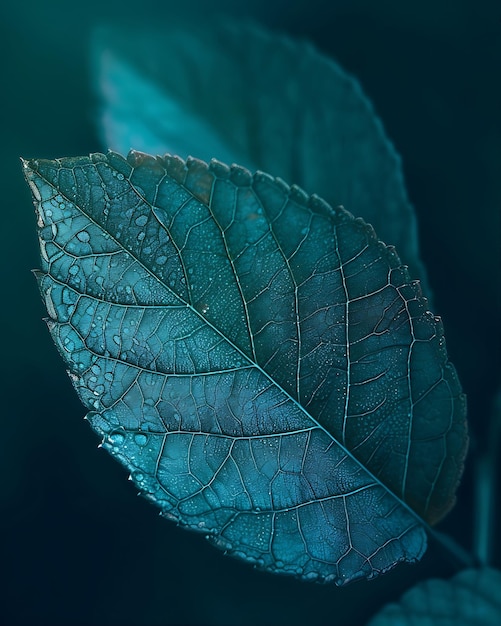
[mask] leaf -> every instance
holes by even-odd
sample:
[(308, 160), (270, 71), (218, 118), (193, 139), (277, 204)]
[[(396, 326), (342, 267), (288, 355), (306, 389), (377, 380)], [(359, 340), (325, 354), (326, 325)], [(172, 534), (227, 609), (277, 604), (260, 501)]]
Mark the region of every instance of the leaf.
[(398, 604), (389, 604), (371, 620), (368, 626), (497, 626), (501, 623), (501, 602), (499, 592), (501, 588), (501, 573), (497, 570), (489, 568), (464, 570), (449, 581), (431, 579), (421, 583), (405, 593)]
[(405, 189), (400, 158), (386, 136), (381, 123), (357, 81), (311, 46), (267, 31), (251, 24), (221, 20), (199, 26), (168, 23), (158, 31), (112, 27), (99, 29), (95, 35), (92, 73), (101, 105), (100, 123), (104, 146), (125, 154), (131, 147), (152, 154), (173, 153), (185, 158), (192, 154), (207, 161), (214, 157), (226, 163), (238, 163), (250, 169), (271, 172), (325, 198), (333, 206), (341, 204), (373, 225), (383, 240), (396, 246), (414, 276), (425, 282), (426, 273), (419, 257), (416, 219)]
[(169, 156), (155, 158), (133, 151), (126, 159), (113, 152), (82, 157), (24, 162), (25, 174), (33, 192), (38, 219), (42, 266), (37, 279), (48, 310), (50, 332), (69, 368), (71, 379), (105, 448), (130, 470), (133, 481), (169, 518), (205, 534), (220, 548), (270, 571), (343, 583), (362, 577), (370, 578), (403, 561), (416, 561), (426, 547), (425, 521), (434, 522), (449, 510), (462, 469), (466, 443), (465, 404), (454, 368), (447, 360), (441, 322), (429, 312), (418, 283), (410, 280), (395, 251), (378, 241), (371, 227), (345, 211), (260, 172), (252, 175), (244, 168)]

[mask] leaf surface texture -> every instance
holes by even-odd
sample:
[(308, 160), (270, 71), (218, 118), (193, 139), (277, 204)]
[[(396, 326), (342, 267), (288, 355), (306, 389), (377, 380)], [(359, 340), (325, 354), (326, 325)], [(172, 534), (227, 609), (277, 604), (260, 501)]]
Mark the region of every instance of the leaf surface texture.
[(338, 584), (384, 572), (398, 562), (420, 559), (427, 543), (423, 520), (433, 523), (452, 506), (466, 448), (465, 403), (454, 368), (447, 360), (441, 322), (428, 311), (426, 300), (393, 249), (380, 242), (370, 226), (346, 212), (266, 174), (223, 164), (168, 156), (155, 158), (134, 151), (126, 158), (111, 152), (84, 157), (23, 162), (37, 210), (42, 264), (38, 279), (52, 336), (69, 369), (71, 379), (105, 448), (129, 469), (134, 483), (171, 519), (203, 533), (220, 548), (270, 571), (293, 574), (308, 579), (334, 580)]

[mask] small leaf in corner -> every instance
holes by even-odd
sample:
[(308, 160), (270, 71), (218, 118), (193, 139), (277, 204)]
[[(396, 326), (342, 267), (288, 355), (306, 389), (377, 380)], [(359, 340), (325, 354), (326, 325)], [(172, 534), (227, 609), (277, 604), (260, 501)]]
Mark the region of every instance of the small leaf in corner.
[(427, 626), (431, 624), (435, 626), (498, 626), (501, 622), (501, 601), (500, 597), (501, 581), (501, 571), (490, 568), (464, 570), (450, 580), (432, 579), (420, 583), (403, 595), (399, 603), (390, 603), (370, 621), (368, 626)]

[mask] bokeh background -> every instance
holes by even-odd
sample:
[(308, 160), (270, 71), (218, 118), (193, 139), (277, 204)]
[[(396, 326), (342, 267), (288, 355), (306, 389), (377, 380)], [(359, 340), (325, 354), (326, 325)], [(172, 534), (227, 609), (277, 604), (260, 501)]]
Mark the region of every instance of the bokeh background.
[[(44, 311), (30, 270), (38, 265), (35, 221), (29, 191), (22, 178), (19, 156), (52, 158), (101, 151), (95, 126), (96, 102), (89, 86), (88, 41), (92, 28), (104, 21), (139, 20), (158, 24), (186, 13), (195, 21), (215, 12), (250, 17), (272, 28), (308, 39), (359, 79), (402, 157), (409, 194), (418, 214), (422, 257), (428, 269), (436, 311), (443, 317), (449, 353), (468, 395), (471, 436), (470, 452), (457, 506), (439, 527), (469, 550), (474, 536), (475, 463), (488, 445), (491, 404), (500, 380), (501, 164), (501, 6), (498, 0), (381, 0), (255, 0), (251, 2), (189, 0), (186, 9), (169, 0), (88, 0), (84, 2), (26, 0), (0, 4), (1, 219), (0, 224), (1, 347), (0, 497), (0, 625), (10, 625), (305, 624), (362, 625), (386, 603), (417, 582), (431, 576), (452, 576), (456, 565), (433, 544), (420, 564), (401, 567), (371, 583), (358, 582), (343, 590), (260, 573), (219, 553), (201, 538), (160, 519), (155, 508), (137, 495), (125, 472), (97, 444), (43, 322)], [(501, 566), (500, 540), (492, 548), (492, 564)]]

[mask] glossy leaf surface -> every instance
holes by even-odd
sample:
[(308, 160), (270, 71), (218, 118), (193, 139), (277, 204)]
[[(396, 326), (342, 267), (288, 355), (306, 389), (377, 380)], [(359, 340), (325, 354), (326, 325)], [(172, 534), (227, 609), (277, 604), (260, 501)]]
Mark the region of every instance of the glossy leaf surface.
[(448, 581), (437, 579), (431, 579), (419, 584), (404, 594), (399, 604), (392, 603), (388, 605), (375, 617), (370, 621), (369, 626), (498, 626), (501, 622), (501, 573), (497, 570), (490, 568), (464, 570)]
[(377, 240), (371, 227), (345, 211), (260, 172), (252, 175), (243, 168), (166, 156), (162, 159), (132, 151), (126, 159), (111, 151), (108, 155), (25, 162), (25, 174), (33, 192), (38, 218), (42, 265), (38, 280), (49, 315), (49, 327), (94, 428), (104, 439), (103, 446), (130, 470), (133, 481), (168, 517), (205, 534), (219, 547), (271, 571), (342, 583), (384, 572), (400, 561), (420, 559), (427, 543), (421, 517), (432, 523), (451, 508), (466, 447), (465, 404), (453, 366), (447, 360), (441, 322), (429, 312), (418, 283), (411, 281), (395, 252)]
[(238, 163), (253, 171), (259, 169), (299, 185), (309, 193), (316, 193), (333, 205), (342, 205), (374, 227), (380, 238), (396, 247), (415, 278), (425, 280), (425, 271), (419, 258), (416, 219), (405, 188), (400, 158), (386, 136), (382, 124), (358, 83), (336, 63), (303, 41), (296, 41), (245, 22), (221, 20), (198, 27), (192, 24), (166, 23), (158, 31), (112, 27), (99, 29), (94, 38), (93, 70), (100, 107), (99, 126), (103, 139), (103, 146), (124, 154), (132, 148), (152, 154), (173, 153), (185, 158), (192, 154), (207, 161), (216, 158), (227, 163)]

